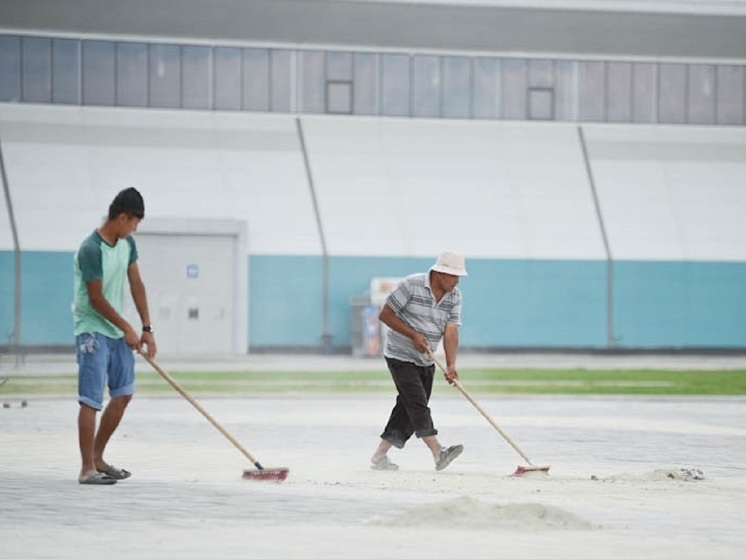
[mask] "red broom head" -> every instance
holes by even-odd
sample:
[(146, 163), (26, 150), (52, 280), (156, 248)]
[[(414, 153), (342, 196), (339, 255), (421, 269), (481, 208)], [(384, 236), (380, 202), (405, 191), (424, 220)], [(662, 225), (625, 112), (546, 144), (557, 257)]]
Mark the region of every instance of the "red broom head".
[(244, 470), (242, 478), (247, 480), (264, 481), (274, 481), (278, 483), (284, 481), (287, 477), (290, 469), (283, 467), (271, 468), (251, 470)]
[(543, 466), (523, 465), (519, 465), (515, 471), (512, 475), (515, 476), (520, 476), (528, 474), (535, 473), (548, 474), (550, 466)]

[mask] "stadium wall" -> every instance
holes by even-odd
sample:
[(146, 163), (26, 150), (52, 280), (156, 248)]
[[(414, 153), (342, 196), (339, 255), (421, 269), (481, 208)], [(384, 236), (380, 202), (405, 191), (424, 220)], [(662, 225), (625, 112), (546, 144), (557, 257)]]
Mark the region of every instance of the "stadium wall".
[[(579, 349), (746, 348), (746, 301), (741, 289), (746, 275), (746, 231), (741, 219), (746, 199), (738, 182), (746, 170), (746, 132), (739, 128), (582, 125), (587, 151), (583, 151), (579, 126), (565, 123), (439, 121), (346, 117), (239, 114), (0, 104), (0, 137), (22, 253), (21, 344), (25, 346), (71, 346), (72, 256), (82, 238), (100, 222), (113, 195), (124, 186), (135, 185), (146, 195), (147, 218), (229, 219), (246, 222), (247, 314), (249, 327), (244, 351), (320, 350), (325, 310), (335, 352), (350, 350), (351, 298), (367, 292), (372, 277), (397, 277), (427, 269), (439, 251), (447, 247), (466, 253), (470, 275), (460, 283), (465, 299), (461, 345), (468, 349), (527, 348)], [(0, 335), (12, 334), (14, 306), (14, 247), (4, 198), (0, 204)], [(306, 174), (298, 124), (303, 131), (311, 176)], [(324, 263), (328, 266), (328, 308), (324, 309)]]

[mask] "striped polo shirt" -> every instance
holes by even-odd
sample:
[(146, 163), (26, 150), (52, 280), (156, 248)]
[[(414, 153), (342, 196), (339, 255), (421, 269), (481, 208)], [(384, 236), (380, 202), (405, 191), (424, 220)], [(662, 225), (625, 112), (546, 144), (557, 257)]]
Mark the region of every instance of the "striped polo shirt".
[[(415, 274), (405, 277), (387, 298), (386, 302), (403, 322), (426, 337), (434, 353), (444, 334), (446, 325), (452, 323), (461, 326), (462, 295), (458, 287), (444, 294), (438, 303), (430, 288), (430, 272)], [(385, 357), (414, 363), (420, 366), (428, 366), (434, 364), (429, 355), (418, 352), (410, 338), (390, 329), (388, 333), (384, 353)]]

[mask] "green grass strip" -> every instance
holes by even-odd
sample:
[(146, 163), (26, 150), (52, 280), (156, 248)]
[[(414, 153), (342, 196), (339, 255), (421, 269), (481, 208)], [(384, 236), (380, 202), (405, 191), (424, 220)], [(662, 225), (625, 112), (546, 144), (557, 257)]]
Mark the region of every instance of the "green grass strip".
[[(746, 370), (710, 371), (542, 369), (479, 369), (460, 371), (462, 384), (472, 394), (527, 394), (650, 395), (703, 395), (746, 396)], [(226, 395), (336, 393), (393, 393), (394, 388), (387, 371), (373, 372), (309, 372), (305, 371), (265, 372), (173, 372), (169, 374), (188, 392)], [(15, 394), (75, 394), (77, 390), (77, 375), (9, 375), (8, 381), (0, 389), (0, 398)], [(156, 372), (137, 372), (138, 394), (171, 394), (173, 390)], [(438, 380), (433, 391), (437, 393), (448, 393), (454, 390), (443, 381), (441, 373), (436, 373)]]

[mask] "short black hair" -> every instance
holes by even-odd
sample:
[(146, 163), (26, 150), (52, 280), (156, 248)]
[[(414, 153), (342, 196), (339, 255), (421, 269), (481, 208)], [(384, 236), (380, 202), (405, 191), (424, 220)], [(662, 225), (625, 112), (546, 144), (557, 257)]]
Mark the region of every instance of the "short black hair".
[(119, 214), (124, 213), (142, 219), (144, 216), (144, 203), (143, 198), (139, 192), (133, 187), (129, 187), (119, 192), (110, 205), (109, 210), (109, 220), (115, 219)]

